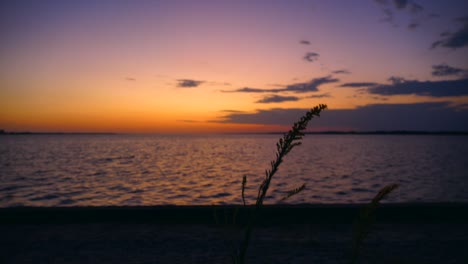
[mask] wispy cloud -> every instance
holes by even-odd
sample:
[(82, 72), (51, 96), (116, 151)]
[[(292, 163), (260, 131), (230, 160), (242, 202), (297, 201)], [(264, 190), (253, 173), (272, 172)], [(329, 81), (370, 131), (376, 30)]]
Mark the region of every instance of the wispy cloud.
[(136, 81), (136, 78), (130, 77), (125, 77), (125, 80), (131, 82), (132, 82)]
[(178, 83), (177, 86), (179, 87), (188, 88), (192, 88), (197, 87), (201, 84), (205, 82), (203, 81), (196, 80), (190, 79), (177, 79)]
[(455, 20), (463, 24), (461, 28), (455, 32), (451, 33), (452, 32), (445, 32), (441, 34), (441, 39), (438, 40), (432, 43), (431, 48), (432, 49), (439, 47), (449, 48), (454, 49), (460, 48), (468, 46), (468, 16), (467, 16), (459, 18)]
[(366, 87), (378, 85), (377, 83), (371, 82), (354, 82), (350, 83), (345, 83), (339, 86), (342, 87), (357, 87), (355, 88), (362, 87)]
[(306, 98), (328, 98), (332, 96), (328, 93), (324, 93), (326, 94), (320, 94), (307, 96)]
[(309, 45), (312, 43), (310, 41), (306, 40), (302, 40), (298, 43), (305, 45)]
[(381, 84), (368, 88), (367, 91), (372, 94), (387, 95), (404, 95), (413, 94), (423, 96), (441, 97), (456, 96), (463, 96), (468, 95), (468, 79), (433, 81), (428, 81), (408, 80), (398, 77), (390, 77), (391, 84)]
[(458, 76), (462, 75), (464, 76), (468, 76), (468, 70), (463, 69), (459, 68), (452, 67), (447, 65), (448, 64), (441, 64), (437, 65), (433, 65), (432, 68), (433, 69), (432, 74), (434, 76), (440, 77), (449, 76)]
[(290, 91), (299, 93), (310, 92), (318, 91), (318, 87), (324, 84), (330, 83), (334, 83), (339, 81), (340, 80), (331, 76), (327, 76), (325, 77), (315, 78), (310, 81), (311, 82), (303, 83), (298, 83), (290, 85), (288, 85), (285, 89), (285, 91)]
[(468, 71), (462, 69), (451, 67), (445, 64), (438, 65), (434, 65), (432, 75), (440, 77), (449, 76), (462, 76), (462, 79), (454, 80), (429, 81), (409, 80), (393, 76), (388, 79), (389, 83), (385, 84), (370, 82), (355, 82), (342, 84), (338, 87), (353, 88), (359, 88), (357, 91), (362, 94), (372, 94), (388, 96), (397, 95), (409, 95), (411, 94), (421, 96), (441, 97), (460, 96), (464, 96), (468, 95)]
[(255, 102), (258, 103), (277, 103), (289, 101), (297, 101), (301, 99), (299, 97), (291, 96), (270, 95), (269, 95)]
[(414, 22), (410, 23), (407, 27), (409, 28), (407, 29), (413, 30), (420, 26), (420, 24), (416, 22)]
[[(468, 111), (467, 109), (459, 108), (458, 109), (452, 108), (448, 102), (440, 103), (391, 104), (375, 104), (359, 107), (355, 109), (346, 109), (336, 110), (330, 109), (324, 112), (321, 117), (313, 120), (310, 127), (341, 128), (345, 127), (363, 131), (384, 130), (412, 130), (445, 131), (449, 130), (456, 131), (464, 131), (468, 130)], [(259, 124), (272, 125), (289, 125), (290, 120), (295, 120), (298, 116), (302, 116), (308, 109), (290, 109), (274, 108), (265, 110), (258, 110), (254, 113), (234, 113), (223, 116), (223, 120), (216, 122), (225, 123)]]
[(210, 85), (223, 86), (231, 86), (231, 83), (227, 82), (219, 82), (211, 81), (206, 83)]
[(228, 109), (224, 109), (226, 110), (221, 110), (218, 112), (229, 113), (242, 113), (245, 111), (236, 110)]
[(331, 72), (334, 74), (350, 74), (351, 72), (347, 70), (336, 70)]
[(409, 13), (412, 22), (409, 23), (407, 27), (410, 29), (414, 29), (419, 27), (420, 23), (417, 15), (422, 12), (423, 12), (424, 8), (423, 6), (413, 1), (407, 0), (393, 0), (389, 1), (385, 0), (374, 0), (380, 7), (384, 15), (384, 16), (380, 21), (389, 23), (397, 28), (398, 25), (395, 20), (394, 11), (399, 12), (406, 11)]
[(319, 56), (319, 54), (314, 52), (309, 52), (304, 55), (303, 59), (309, 62), (313, 62), (317, 60)]
[(229, 93), (233, 92), (246, 93), (276, 93), (285, 91), (285, 89), (284, 88), (278, 89), (267, 89), (257, 88), (246, 87), (242, 88), (234, 90), (224, 90), (221, 92), (225, 92)]
[(331, 76), (327, 76), (325, 77), (315, 78), (308, 82), (302, 83), (297, 83), (286, 86), (282, 88), (270, 89), (256, 88), (246, 87), (234, 90), (222, 91), (224, 92), (247, 93), (273, 93), (288, 92), (301, 93), (314, 92), (318, 91), (318, 87), (324, 84), (330, 83), (334, 83), (340, 80)]

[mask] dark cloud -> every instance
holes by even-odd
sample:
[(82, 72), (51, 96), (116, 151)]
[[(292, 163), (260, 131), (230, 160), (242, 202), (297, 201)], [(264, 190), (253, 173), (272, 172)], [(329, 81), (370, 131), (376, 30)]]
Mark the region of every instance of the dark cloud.
[(342, 87), (366, 87), (373, 86), (377, 85), (377, 83), (369, 82), (355, 82), (351, 83), (345, 83), (339, 86)]
[(400, 9), (405, 9), (407, 6), (409, 1), (407, 0), (393, 0), (393, 3), (396, 8), (402, 10)]
[[(362, 131), (389, 130), (415, 130), (438, 131), (468, 131), (468, 110), (450, 108), (448, 103), (417, 103), (415, 104), (377, 104), (369, 105), (353, 109), (336, 110), (330, 109), (323, 112), (320, 118), (314, 118), (309, 127), (316, 128), (344, 128)], [(287, 125), (287, 126), (305, 113), (308, 109), (287, 109), (275, 108), (267, 110), (259, 110), (255, 113), (234, 113), (224, 116), (224, 120), (217, 122), (226, 123), (260, 124), (271, 125)]]
[(420, 24), (416, 22), (414, 22), (410, 23), (407, 27), (409, 28), (407, 29), (413, 30), (420, 26)]
[(351, 72), (347, 70), (337, 70), (332, 72), (334, 74), (350, 74)]
[(456, 21), (463, 23), (462, 27), (457, 31), (452, 33), (448, 32), (443, 32), (441, 35), (442, 38), (432, 43), (431, 48), (432, 49), (439, 47), (451, 48), (452, 49), (462, 48), (466, 46), (468, 46), (468, 16), (466, 17), (458, 18)]
[(319, 56), (319, 54), (314, 52), (309, 52), (304, 55), (303, 59), (309, 62), (313, 62), (317, 60)]
[(381, 11), (384, 13), (384, 17), (379, 21), (386, 22), (387, 22), (395, 26), (396, 26), (395, 22), (394, 21), (394, 16), (393, 11), (387, 8), (385, 8)]
[(435, 81), (429, 81), (407, 80), (397, 77), (390, 77), (391, 84), (381, 84), (368, 88), (367, 91), (372, 94), (387, 95), (402, 95), (413, 94), (423, 96), (441, 97), (454, 96), (461, 96), (468, 95), (468, 79)]
[(235, 110), (227, 109), (225, 110), (220, 110), (220, 112), (229, 113), (242, 113), (245, 111)]
[(125, 77), (126, 82), (127, 81), (131, 81), (130, 82), (136, 81), (136, 79), (132, 77)]
[(432, 75), (435, 76), (439, 77), (448, 76), (456, 76), (463, 75), (467, 76), (468, 75), (468, 71), (460, 68), (457, 68), (449, 66), (446, 64), (440, 64), (438, 65), (433, 65), (432, 68), (433, 68)]
[(264, 98), (257, 101), (255, 102), (258, 103), (277, 103), (289, 101), (297, 101), (301, 99), (299, 97), (291, 96), (286, 96), (272, 95), (268, 95), (270, 96), (265, 96)]
[(387, 22), (391, 24), (396, 27), (398, 26), (394, 19), (394, 11), (406, 11), (410, 13), (412, 20), (412, 22), (407, 26), (409, 29), (413, 29), (417, 28), (420, 24), (417, 20), (417, 15), (423, 11), (424, 7), (412, 1), (408, 0), (394, 0), (389, 3), (389, 1), (379, 0), (374, 0), (381, 8), (382, 12), (384, 13), (384, 17), (380, 20), (383, 22)]
[(211, 81), (206, 83), (210, 85), (223, 86), (231, 86), (231, 83), (227, 82), (219, 82)]
[(338, 82), (340, 80), (335, 78), (331, 76), (325, 76), (327, 77), (316, 78), (307, 83), (300, 83), (289, 85), (285, 88), (285, 91), (291, 91), (299, 93), (309, 92), (318, 91), (318, 87), (323, 84)]
[(414, 14), (416, 14), (421, 12), (425, 9), (420, 5), (414, 2), (410, 4), (410, 12)]
[(314, 92), (318, 91), (318, 86), (328, 83), (332, 83), (337, 82), (340, 80), (327, 75), (326, 77), (315, 78), (308, 82), (304, 83), (297, 83), (289, 85), (283, 88), (271, 89), (254, 88), (246, 87), (235, 90), (229, 91), (222, 91), (225, 92), (230, 92), (253, 93), (271, 93), (288, 92), (303, 93), (310, 92)]
[(232, 92), (249, 93), (276, 93), (285, 91), (286, 90), (282, 88), (280, 89), (269, 89), (255, 88), (246, 87), (231, 91), (224, 91), (224, 90), (221, 92)]
[(191, 88), (196, 87), (203, 83), (205, 81), (201, 81), (189, 79), (178, 79), (178, 85), (176, 86), (186, 88)]
[(324, 93), (326, 94), (320, 94), (307, 96), (306, 98), (328, 98), (332, 96), (328, 93)]
[(374, 96), (376, 97), (371, 97), (371, 99), (382, 101), (388, 101), (389, 99), (390, 98), (382, 97)]
[(301, 39), (300, 44), (306, 45), (310, 45), (312, 43), (310, 41), (306, 40), (302, 40)]

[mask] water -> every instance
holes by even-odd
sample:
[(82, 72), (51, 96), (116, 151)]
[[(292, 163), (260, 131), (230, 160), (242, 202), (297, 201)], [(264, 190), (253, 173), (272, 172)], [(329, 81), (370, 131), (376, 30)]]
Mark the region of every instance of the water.
[[(8, 135), (0, 137), (0, 207), (21, 206), (87, 206), (124, 205), (158, 205), (167, 204), (186, 205), (241, 204), (241, 183), (243, 175), (247, 175), (246, 201), (254, 203), (258, 187), (275, 152), (275, 144), (280, 135), (165, 136), (120, 135)], [(266, 204), (281, 203), (280, 199), (290, 190), (306, 183), (306, 190), (290, 199), (285, 203), (367, 203), (383, 186), (393, 183), (399, 183), (401, 187), (389, 196), (388, 202), (468, 202), (468, 136), (366, 135), (306, 135), (302, 146), (293, 150), (286, 158), (272, 182)]]

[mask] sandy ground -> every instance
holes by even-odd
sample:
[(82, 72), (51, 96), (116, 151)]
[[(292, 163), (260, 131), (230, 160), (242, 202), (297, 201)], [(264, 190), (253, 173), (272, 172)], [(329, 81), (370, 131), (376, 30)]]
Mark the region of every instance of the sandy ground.
[[(230, 255), (239, 244), (239, 240), (243, 234), (240, 228), (226, 225), (206, 224), (166, 224), (132, 223), (24, 224), (4, 223), (0, 225), (0, 263), (18, 264), (23, 263), (231, 263)], [(468, 263), (468, 223), (430, 223), (424, 224), (406, 223), (376, 223), (362, 248), (361, 263)], [(248, 250), (248, 263), (348, 263), (351, 246), (351, 225), (332, 223), (314, 223), (312, 224), (284, 224), (261, 227), (254, 230), (254, 237)]]

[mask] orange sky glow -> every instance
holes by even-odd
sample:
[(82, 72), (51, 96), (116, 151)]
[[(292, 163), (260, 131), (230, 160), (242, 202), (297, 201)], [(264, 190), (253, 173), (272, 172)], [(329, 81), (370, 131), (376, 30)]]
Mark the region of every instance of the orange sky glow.
[[(283, 131), (295, 120), (286, 115), (296, 109), (307, 109), (321, 103), (330, 106), (320, 119), (327, 119), (327, 111), (341, 115), (348, 111), (355, 113), (381, 105), (392, 106), (396, 114), (401, 105), (413, 105), (420, 115), (432, 109), (450, 110), (457, 113), (453, 120), (440, 124), (443, 129), (464, 130), (457, 125), (468, 112), (468, 58), (466, 32), (459, 29), (467, 26), (465, 1), (427, 1), (421, 4), (411, 2), (396, 6), (391, 1), (369, 1), (364, 3), (348, 1), (152, 1), (147, 2), (107, 1), (5, 1), (0, 4), (1, 8), (0, 81), (0, 128), (7, 131), (58, 132), (177, 133), (223, 133)], [(365, 130), (380, 129), (370, 121), (365, 124), (344, 124), (332, 119), (327, 123), (318, 123), (313, 130), (333, 130), (348, 129)], [(412, 129), (414, 127), (396, 124), (388, 129)], [(430, 124), (422, 124), (414, 129), (431, 129)], [(273, 112), (284, 116), (269, 116)]]

